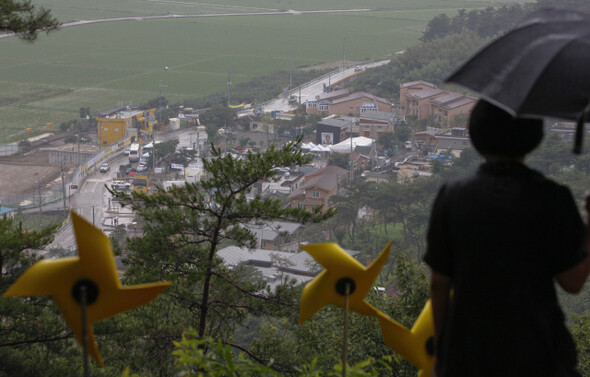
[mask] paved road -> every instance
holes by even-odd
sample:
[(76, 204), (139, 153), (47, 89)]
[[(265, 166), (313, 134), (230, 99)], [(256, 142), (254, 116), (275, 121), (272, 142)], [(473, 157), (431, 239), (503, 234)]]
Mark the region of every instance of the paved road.
[[(110, 234), (113, 224), (116, 216), (120, 225), (130, 223), (133, 219), (133, 215), (125, 209), (118, 213), (118, 204), (110, 201), (110, 195), (104, 185), (111, 184), (117, 174), (119, 165), (128, 164), (128, 157), (121, 154), (110, 161), (111, 169), (106, 173), (97, 172), (86, 179), (77, 192), (73, 192), (67, 202), (67, 206), (86, 219), (105, 231), (106, 234)], [(75, 239), (71, 223), (67, 223), (58, 232), (55, 236), (53, 241), (47, 248), (76, 249), (76, 244)], [(183, 138), (193, 130), (182, 130), (168, 133), (157, 134), (155, 139), (164, 141), (176, 138)], [(63, 208), (63, 202), (60, 201), (43, 207), (46, 210)]]
[[(98, 23), (108, 22), (131, 21), (153, 20), (160, 19), (171, 19), (194, 18), (217, 17), (257, 16), (290, 15), (315, 14), (351, 13), (375, 11), (373, 9), (363, 8), (361, 9), (344, 9), (322, 10), (310, 10), (306, 11), (286, 10), (278, 10), (278, 9), (262, 12), (248, 12), (226, 13), (196, 14), (171, 14), (148, 16), (126, 17), (85, 20), (77, 20), (65, 23), (61, 25), (61, 28), (79, 26)], [(0, 38), (6, 38), (15, 36), (15, 34), (10, 33), (0, 34)]]
[[(326, 75), (319, 80), (314, 80), (299, 87), (295, 88), (291, 91), (292, 95), (296, 97), (298, 101), (301, 97), (301, 103), (305, 103), (308, 100), (313, 99), (324, 92), (324, 86), (329, 86), (358, 74), (362, 74), (362, 72), (357, 72), (357, 66), (363, 69), (369, 69), (388, 64), (391, 60), (384, 60), (382, 61), (348, 67), (342, 70), (335, 71), (328, 75)], [(264, 112), (278, 111), (287, 112), (296, 108), (298, 103), (289, 104), (288, 99), (282, 96), (273, 101), (264, 105)]]
[[(120, 155), (111, 161), (111, 170), (105, 174), (98, 172), (87, 178), (77, 192), (72, 194), (68, 201), (68, 206), (77, 213), (100, 228), (105, 222), (106, 218), (111, 216), (105, 212), (109, 205), (109, 195), (104, 185), (108, 183), (116, 176), (118, 166), (127, 162), (127, 156)], [(71, 222), (61, 228), (55, 236), (53, 241), (47, 248), (53, 248), (74, 249), (76, 244)]]

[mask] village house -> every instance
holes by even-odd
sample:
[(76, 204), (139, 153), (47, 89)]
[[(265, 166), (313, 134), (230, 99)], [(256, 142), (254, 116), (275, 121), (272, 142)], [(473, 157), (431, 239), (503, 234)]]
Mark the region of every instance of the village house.
[(329, 205), (329, 198), (334, 195), (338, 194), (340, 188), (344, 186), (348, 181), (348, 171), (339, 167), (330, 165), (326, 167), (319, 169), (305, 175), (303, 184), (299, 189), (295, 191), (288, 197), (289, 207), (294, 208), (303, 208), (311, 210), (321, 205), (328, 209)]
[(425, 151), (427, 153), (438, 153), (450, 151), (454, 154), (458, 156), (462, 150), (471, 147), (471, 143), (466, 128), (460, 128), (447, 129), (429, 128), (425, 131), (414, 134), (414, 138), (419, 150)]
[(437, 140), (435, 152), (438, 154), (445, 152), (450, 152), (457, 157), (459, 157), (462, 151), (467, 148), (471, 148), (471, 143), (466, 128), (453, 128), (435, 136)]
[(426, 89), (436, 89), (436, 85), (425, 81), (413, 81), (415, 82), (404, 83), (400, 85), (400, 108), (407, 114), (409, 113), (404, 109), (408, 109), (408, 99), (407, 95), (414, 92), (420, 91)]
[[(254, 249), (248, 249), (244, 247), (233, 246), (229, 246), (219, 250), (217, 254), (223, 261), (224, 264), (233, 268), (243, 264), (251, 266), (261, 273), (264, 279), (269, 285), (271, 289), (275, 289), (279, 285), (283, 283), (285, 278), (294, 279), (297, 285), (306, 283), (323, 270), (308, 253), (300, 251), (298, 252), (291, 252), (276, 250)], [(359, 251), (345, 249), (343, 250), (356, 260), (360, 253)]]
[[(100, 112), (96, 118), (98, 126), (98, 144), (101, 146), (107, 146), (124, 138), (129, 132), (130, 128), (142, 129), (149, 133), (155, 123), (155, 108), (149, 109), (142, 109), (135, 107), (126, 106), (101, 113)], [(137, 132), (136, 129), (131, 132)]]
[(391, 112), (373, 111), (366, 111), (361, 114), (359, 118), (359, 136), (369, 137), (377, 140), (381, 134), (394, 132), (395, 128), (395, 123), (399, 120), (396, 114)]
[(465, 126), (470, 113), (477, 101), (475, 98), (467, 97), (457, 93), (445, 92), (448, 94), (431, 99), (431, 114), (435, 116), (435, 122), (444, 126)]
[(325, 145), (331, 145), (339, 143), (346, 138), (347, 135), (350, 135), (351, 131), (358, 134), (358, 127), (356, 123), (356, 119), (351, 117), (336, 117), (332, 116), (323, 119), (316, 123), (316, 144)]
[(342, 89), (329, 92), (324, 92), (316, 96), (315, 99), (306, 101), (306, 114), (326, 114), (329, 110), (329, 105), (331, 101), (337, 99), (348, 96), (350, 94), (348, 89)]
[(377, 111), (390, 112), (392, 108), (390, 101), (364, 92), (358, 92), (351, 94), (343, 95), (344, 91), (337, 91), (328, 93), (324, 96), (317, 96), (315, 100), (306, 101), (306, 110), (307, 114), (320, 114), (324, 116), (335, 114), (341, 115), (358, 116), (367, 111)]
[(373, 145), (363, 146), (356, 146), (353, 151), (352, 155), (353, 167), (356, 172), (363, 172), (373, 167), (373, 162), (376, 155), (376, 149), (374, 143)]
[[(283, 246), (295, 240), (303, 226), (299, 223), (280, 221), (274, 221), (270, 222), (261, 222), (263, 223), (251, 222), (243, 226), (255, 235), (256, 241), (256, 248), (277, 250), (278, 249), (283, 249)], [(298, 245), (291, 249), (296, 250)]]
[(432, 117), (435, 122), (445, 127), (463, 126), (471, 111), (477, 101), (477, 99), (452, 92), (445, 91), (438, 88), (433, 84), (422, 81), (417, 81), (400, 85), (400, 107), (404, 115), (414, 117), (418, 120), (423, 120)]

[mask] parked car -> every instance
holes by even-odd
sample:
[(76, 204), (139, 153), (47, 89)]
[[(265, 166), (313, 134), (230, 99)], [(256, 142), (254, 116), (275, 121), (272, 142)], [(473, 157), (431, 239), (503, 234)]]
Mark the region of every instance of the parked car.
[(411, 151), (413, 149), (413, 145), (411, 141), (406, 141), (404, 144), (404, 146), (406, 150)]
[(149, 165), (144, 163), (140, 163), (137, 168), (137, 172), (141, 172), (146, 171), (149, 169)]
[(110, 170), (110, 164), (106, 163), (104, 163), (100, 166), (99, 170), (101, 173), (105, 173)]
[(113, 181), (113, 184), (111, 185), (114, 191), (115, 190), (127, 190), (131, 188), (131, 184), (129, 182), (121, 181)]

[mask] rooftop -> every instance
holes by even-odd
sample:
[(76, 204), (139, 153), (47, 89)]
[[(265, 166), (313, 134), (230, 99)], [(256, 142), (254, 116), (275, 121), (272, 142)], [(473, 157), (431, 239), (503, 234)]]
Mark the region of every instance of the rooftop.
[(429, 86), (432, 88), (436, 88), (436, 85), (432, 84), (432, 83), (420, 80), (419, 81), (415, 81), (407, 83), (404, 83), (400, 85), (400, 88), (403, 88), (410, 87), (422, 84), (423, 85)]
[(429, 89), (425, 89), (410, 93), (409, 93), (405, 96), (418, 99), (422, 99), (434, 96), (434, 95), (438, 95), (445, 92), (443, 90), (436, 88), (433, 88)]
[(374, 101), (379, 102), (385, 103), (389, 104), (391, 102), (386, 99), (364, 92), (356, 92), (347, 96), (335, 99), (331, 103), (336, 104), (353, 100), (365, 98), (368, 98)]

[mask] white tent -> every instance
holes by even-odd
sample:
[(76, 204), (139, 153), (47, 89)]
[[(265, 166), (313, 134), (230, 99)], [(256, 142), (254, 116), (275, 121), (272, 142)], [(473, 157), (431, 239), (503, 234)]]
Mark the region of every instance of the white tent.
[(320, 146), (322, 152), (331, 152), (330, 146), (325, 146), (319, 145), (319, 148)]
[[(349, 138), (337, 144), (330, 146), (331, 152), (342, 153), (350, 153), (351, 149), (351, 139)], [(370, 146), (374, 144), (374, 139), (366, 137), (352, 137), (352, 151), (358, 146)]]
[(321, 145), (317, 145), (310, 149), (310, 152), (314, 152), (316, 153), (321, 152), (325, 151), (324, 150)]

